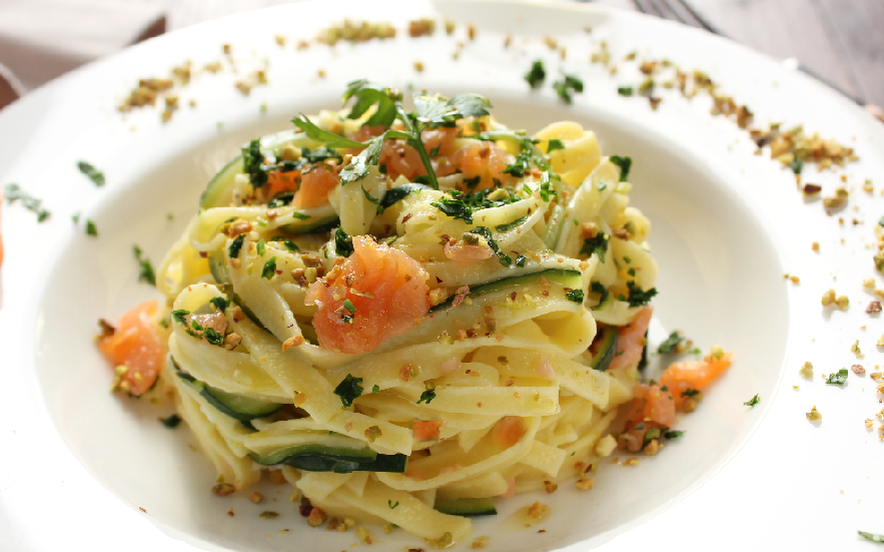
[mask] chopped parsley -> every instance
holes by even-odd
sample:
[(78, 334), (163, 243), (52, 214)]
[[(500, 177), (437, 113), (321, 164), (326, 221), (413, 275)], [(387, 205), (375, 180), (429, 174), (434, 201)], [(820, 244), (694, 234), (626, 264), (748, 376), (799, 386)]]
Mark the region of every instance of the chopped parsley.
[(86, 219), (86, 234), (90, 236), (97, 237), (98, 233), (97, 227), (91, 219)]
[(291, 251), (295, 252), (299, 251), (299, 247), (290, 239), (285, 239), (281, 241), (289, 251)]
[(556, 91), (559, 97), (566, 103), (571, 104), (573, 101), (572, 92), (582, 93), (584, 89), (584, 84), (582, 80), (575, 76), (563, 73), (563, 78), (554, 82), (553, 87)]
[(600, 262), (605, 263), (605, 254), (610, 236), (600, 231), (595, 236), (584, 240), (584, 243), (580, 251), (581, 255), (586, 255), (590, 257), (594, 254), (598, 254)]
[(591, 282), (590, 287), (590, 291), (594, 293), (600, 294), (599, 304), (600, 303), (604, 302), (607, 297), (609, 293), (607, 289), (599, 282)]
[(426, 382), (426, 389), (422, 393), (417, 402), (417, 404), (425, 403), (429, 404), (436, 398), (435, 385), (431, 382)]
[(639, 287), (638, 287), (634, 281), (627, 282), (627, 286), (629, 293), (629, 297), (626, 299), (631, 307), (638, 307), (647, 304), (658, 292), (654, 287), (647, 290), (643, 290)]
[(675, 439), (680, 437), (686, 432), (683, 430), (674, 430), (670, 431), (665, 431), (662, 436), (669, 440)]
[(567, 300), (580, 304), (582, 304), (584, 300), (584, 293), (582, 289), (576, 289), (565, 292), (565, 296)]
[(550, 179), (550, 175), (549, 171), (544, 171), (541, 175), (540, 195), (542, 200), (548, 203), (553, 195), (558, 195), (556, 191), (552, 189)]
[(173, 429), (179, 425), (182, 419), (178, 414), (173, 414), (166, 418), (161, 418), (160, 421), (166, 428)]
[(249, 182), (254, 188), (258, 188), (264, 185), (268, 179), (268, 175), (264, 165), (264, 156), (260, 149), (260, 139), (254, 139), (246, 146), (242, 147), (242, 152), (244, 172), (249, 175)]
[(226, 340), (225, 336), (212, 328), (207, 327), (204, 331), (204, 336), (207, 342), (213, 345), (224, 347)]
[(627, 179), (631, 168), (632, 162), (632, 158), (627, 156), (623, 157), (614, 155), (609, 157), (610, 162), (616, 165), (620, 168), (620, 182), (625, 182)]
[(4, 195), (7, 200), (11, 204), (20, 199), (23, 206), (37, 215), (38, 222), (43, 222), (52, 214), (42, 206), (42, 200), (36, 198), (23, 191), (17, 184), (12, 183), (4, 186)]
[(355, 378), (349, 373), (334, 390), (334, 393), (339, 396), (344, 407), (350, 407), (355, 399), (362, 395), (363, 389), (361, 385), (359, 385), (363, 380), (363, 378)]
[(353, 304), (350, 299), (345, 299), (343, 302), (343, 306), (348, 312), (352, 313), (356, 313), (357, 309), (356, 308)]
[(634, 95), (634, 88), (631, 86), (621, 86), (617, 88), (617, 93), (622, 96), (628, 97)]
[(266, 250), (266, 245), (264, 239), (260, 239), (256, 244), (256, 248), (258, 256), (262, 256), (265, 254)]
[(512, 229), (522, 225), (528, 218), (527, 215), (518, 218), (513, 221), (509, 223), (496, 226), (495, 229), (498, 232), (504, 232)]
[(884, 535), (870, 533), (862, 531), (858, 531), (858, 534), (867, 540), (878, 543), (884, 543)]
[(523, 254), (522, 256), (521, 254), (516, 257), (515, 262), (516, 266), (520, 268), (526, 266), (527, 259)]
[[(501, 189), (487, 189), (474, 192), (463, 192), (455, 190), (448, 191), (448, 196), (442, 198), (437, 202), (430, 203), (449, 217), (463, 220), (468, 224), (473, 224), (473, 213), (478, 210), (497, 207), (518, 201), (518, 197), (511, 192), (506, 192), (505, 196), (498, 198), (501, 193)], [(488, 196), (495, 192), (491, 200)]]
[(83, 161), (79, 161), (77, 165), (80, 172), (87, 176), (96, 186), (101, 187), (105, 185), (105, 177), (103, 173), (99, 171), (90, 163)]
[(395, 504), (391, 501), (393, 500), (388, 500), (388, 506), (391, 510), (396, 508), (399, 506), (400, 502), (398, 501), (395, 502)]
[(273, 257), (264, 263), (261, 277), (269, 280), (275, 275), (276, 271), (276, 263), (277, 257)]
[(545, 68), (542, 60), (535, 60), (532, 64), (531, 69), (524, 75), (524, 79), (528, 82), (529, 86), (533, 89), (539, 88), (545, 80), (546, 74)]
[(183, 309), (176, 309), (171, 312), (171, 316), (173, 320), (182, 324), (186, 326), (187, 322), (185, 317), (191, 312)]
[(418, 193), (429, 188), (425, 185), (414, 183), (407, 183), (388, 190), (380, 201), (379, 209), (379, 213), (405, 198), (412, 193)]
[(362, 186), (362, 191), (366, 199), (370, 202), (376, 205), (376, 210), (377, 214), (381, 214), (385, 211), (385, 207), (383, 207), (380, 200), (370, 195), (370, 193)]
[(224, 312), (229, 305), (230, 305), (230, 301), (224, 297), (217, 296), (219, 297), (214, 297), (209, 301), (214, 307), (222, 312)]
[(487, 227), (479, 226), (467, 232), (467, 234), (474, 234), (484, 237), (488, 245), (497, 256), (498, 256), (500, 264), (506, 267), (512, 266), (513, 262), (511, 257), (500, 250), (498, 245), (492, 236), (491, 232)]
[(149, 259), (142, 257), (142, 249), (137, 245), (133, 245), (133, 251), (135, 258), (139, 265), (139, 281), (147, 283), (153, 286), (156, 286), (156, 278), (154, 269)]
[(686, 339), (680, 335), (678, 330), (676, 330), (670, 333), (669, 337), (660, 344), (657, 349), (657, 353), (662, 354), (666, 354), (671, 353), (675, 351), (677, 346)]
[(827, 384), (843, 386), (846, 382), (848, 377), (848, 369), (842, 368), (836, 373), (830, 374), (825, 383)]
[(292, 217), (298, 220), (303, 220), (301, 221), (309, 220), (311, 217), (308, 215), (301, 213), (297, 211), (293, 211), (292, 213)]
[(793, 173), (797, 175), (801, 173), (803, 169), (804, 161), (799, 158), (796, 155), (790, 163), (789, 162), (789, 167), (792, 169)]
[(349, 257), (354, 251), (354, 247), (352, 241), (352, 237), (347, 234), (341, 227), (338, 227), (335, 233), (335, 238), (334, 236), (336, 254), (343, 257)]
[(245, 234), (240, 234), (234, 238), (228, 249), (228, 254), (231, 259), (237, 258), (243, 245), (245, 237)]
[(684, 390), (681, 395), (683, 397), (694, 397), (699, 395), (700, 391), (693, 389), (689, 388)]
[(561, 140), (557, 139), (549, 139), (547, 153), (550, 153), (556, 150), (565, 149), (565, 146)]
[(746, 406), (753, 408), (758, 404), (760, 403), (760, 398), (759, 394), (754, 395), (750, 400), (743, 403)]
[(375, 384), (372, 388), (372, 393), (377, 394), (375, 393), (379, 393), (381, 389), (380, 389), (379, 385)]

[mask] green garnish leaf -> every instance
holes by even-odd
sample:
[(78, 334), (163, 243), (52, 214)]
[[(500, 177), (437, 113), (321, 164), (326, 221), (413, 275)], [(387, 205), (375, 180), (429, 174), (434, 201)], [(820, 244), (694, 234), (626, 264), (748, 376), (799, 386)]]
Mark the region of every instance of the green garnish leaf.
[(370, 165), (377, 165), (385, 138), (389, 132), (381, 136), (374, 138), (369, 142), (367, 147), (357, 155), (351, 159), (351, 162), (341, 170), (340, 176), (342, 185), (368, 177)]
[(423, 391), (416, 404), (424, 403), (429, 404), (436, 398), (435, 386), (429, 383), (427, 389)]
[(664, 437), (669, 440), (675, 439), (680, 437), (686, 432), (683, 430), (675, 430), (671, 431), (667, 431), (663, 433), (663, 437)]
[(296, 252), (299, 251), (299, 247), (290, 239), (284, 239), (282, 241), (286, 248), (290, 251)]
[(694, 397), (700, 394), (700, 391), (695, 389), (688, 388), (683, 391), (681, 395), (683, 397)]
[(631, 157), (625, 156), (623, 157), (614, 155), (609, 157), (610, 162), (616, 165), (620, 168), (620, 182), (624, 182), (627, 180), (631, 167), (632, 161)]
[(187, 320), (184, 318), (191, 312), (183, 309), (176, 309), (171, 312), (171, 316), (173, 320), (178, 322), (186, 326), (188, 325)]
[(43, 222), (50, 216), (50, 212), (42, 207), (42, 200), (33, 197), (25, 192), (15, 183), (4, 185), (4, 196), (10, 204), (14, 203), (16, 200), (20, 200), (23, 206), (37, 215), (38, 222)]
[(553, 87), (556, 91), (559, 97), (568, 104), (572, 104), (572, 91), (578, 93), (582, 93), (584, 89), (584, 84), (582, 80), (575, 76), (563, 73), (563, 78), (554, 82)]
[(631, 86), (621, 86), (617, 88), (617, 92), (619, 95), (628, 97), (634, 95), (634, 88)]
[(598, 255), (600, 262), (605, 263), (605, 255), (610, 237), (603, 232), (599, 231), (596, 236), (585, 239), (582, 247), (580, 251), (581, 255), (586, 255), (590, 257), (594, 254)]
[(293, 211), (292, 213), (292, 217), (298, 220), (304, 220), (302, 221), (308, 220), (312, 217), (303, 213), (297, 211)]
[(498, 257), (501, 265), (508, 267), (513, 264), (511, 257), (500, 250), (498, 245), (494, 239), (491, 232), (487, 227), (480, 226), (466, 232), (469, 234), (474, 234), (482, 236), (487, 241), (488, 245)]
[(350, 299), (345, 299), (343, 302), (343, 306), (348, 312), (352, 313), (356, 313), (357, 309), (356, 308), (353, 304)]
[(226, 340), (225, 336), (212, 328), (208, 327), (204, 329), (204, 336), (207, 342), (213, 345), (224, 347)]
[(801, 159), (795, 156), (789, 164), (789, 166), (793, 172), (793, 173), (797, 175), (801, 173), (803, 169), (804, 163)]
[(575, 303), (582, 304), (584, 300), (584, 293), (582, 289), (576, 289), (566, 292), (565, 295), (566, 299)]
[(599, 303), (602, 303), (607, 298), (609, 293), (607, 289), (599, 282), (591, 282), (590, 287), (590, 292), (596, 293), (600, 295)]
[(749, 401), (742, 403), (746, 406), (748, 406), (754, 408), (756, 405), (760, 403), (760, 398), (759, 394), (754, 395)]
[(654, 287), (647, 290), (643, 290), (639, 287), (638, 287), (634, 281), (628, 281), (627, 285), (629, 293), (628, 302), (631, 307), (641, 306), (647, 304), (658, 292)]
[(825, 383), (827, 384), (843, 386), (846, 382), (848, 377), (848, 371), (846, 368), (842, 368), (836, 373), (830, 374)]
[(275, 275), (276, 271), (276, 263), (277, 257), (273, 257), (264, 263), (262, 271), (262, 277), (269, 280)]
[(264, 240), (262, 237), (256, 244), (256, 248), (258, 256), (262, 256), (265, 254), (266, 250), (266, 245)]
[(349, 257), (354, 251), (352, 239), (341, 227), (338, 227), (335, 233), (335, 250), (337, 255), (344, 257)]
[(657, 353), (662, 354), (666, 354), (674, 352), (678, 344), (682, 343), (685, 339), (683, 336), (679, 335), (678, 329), (670, 333), (669, 337), (660, 344), (657, 349)]
[(372, 388), (372, 393), (379, 393), (380, 391), (380, 389), (379, 385), (375, 384)]
[(339, 384), (334, 390), (334, 393), (339, 396), (344, 407), (350, 407), (355, 399), (362, 395), (363, 389), (360, 385), (364, 378), (355, 378), (349, 373)]
[(382, 214), (385, 209), (381, 204), (380, 199), (371, 196), (369, 192), (362, 186), (362, 191), (366, 199), (370, 202), (376, 205), (377, 214)]
[(166, 428), (173, 429), (179, 425), (182, 419), (178, 414), (173, 414), (165, 418), (160, 419), (161, 422)]
[(548, 143), (548, 153), (561, 149), (565, 149), (565, 146), (561, 140), (557, 139), (550, 139)]
[(498, 232), (504, 232), (512, 229), (522, 225), (528, 218), (527, 215), (518, 218), (513, 221), (509, 223), (496, 226), (495, 229)]
[(872, 542), (880, 543), (884, 543), (884, 535), (876, 534), (871, 533), (862, 531), (858, 531), (859, 535), (868, 540)]
[(400, 502), (399, 501), (395, 502), (395, 504), (391, 501), (393, 500), (388, 500), (388, 506), (391, 510), (394, 509), (399, 506)]
[(531, 69), (524, 75), (524, 78), (533, 90), (540, 87), (545, 79), (546, 75), (544, 65), (542, 60), (537, 60), (532, 63)]
[(300, 116), (292, 120), (292, 123), (306, 134), (310, 138), (324, 143), (326, 148), (362, 148), (365, 144), (344, 137), (329, 131), (322, 129), (306, 117), (302, 112)]
[(231, 259), (237, 258), (243, 245), (245, 234), (240, 234), (234, 238), (231, 244), (228, 249), (228, 254)]
[(550, 196), (558, 195), (556, 191), (551, 187), (550, 172), (545, 170), (541, 175), (540, 186), (540, 195), (542, 200), (548, 203), (550, 200)]
[(219, 297), (214, 297), (209, 301), (214, 307), (222, 312), (224, 312), (229, 305), (230, 305), (230, 301), (224, 297), (217, 296)]
[(141, 248), (137, 245), (133, 245), (133, 251), (135, 258), (139, 265), (139, 281), (147, 283), (153, 286), (156, 286), (156, 279), (155, 272), (149, 259), (143, 258)]
[(242, 152), (244, 172), (249, 175), (249, 182), (254, 188), (258, 188), (264, 185), (268, 181), (268, 176), (267, 172), (263, 166), (264, 162), (264, 156), (260, 149), (260, 139), (251, 140), (248, 145), (242, 148)]
[(93, 221), (87, 218), (86, 223), (86, 234), (90, 236), (97, 237), (98, 235), (97, 227)]
[(101, 187), (105, 185), (105, 177), (103, 173), (99, 171), (90, 163), (83, 161), (79, 161), (77, 165), (80, 172), (87, 176), (96, 186)]

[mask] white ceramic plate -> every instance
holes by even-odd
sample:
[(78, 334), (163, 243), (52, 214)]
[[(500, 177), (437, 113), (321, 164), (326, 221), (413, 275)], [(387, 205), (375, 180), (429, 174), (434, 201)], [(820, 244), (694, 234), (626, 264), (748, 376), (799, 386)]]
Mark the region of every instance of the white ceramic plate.
[[(686, 549), (733, 549), (753, 546), (840, 550), (865, 547), (856, 530), (883, 533), (879, 435), (863, 423), (881, 409), (873, 380), (851, 373), (845, 388), (825, 385), (820, 374), (861, 363), (870, 373), (880, 361), (881, 320), (863, 312), (873, 298), (861, 283), (870, 278), (884, 288), (871, 260), (884, 185), (884, 127), (832, 91), (737, 45), (695, 30), (626, 13), (564, 3), (444, 2), (363, 3), (342, 1), (291, 5), (200, 25), (150, 41), (60, 79), (0, 113), (0, 183), (14, 182), (43, 200), (53, 216), (42, 224), (18, 205), (2, 208), (6, 256), (0, 282), (0, 365), (0, 549), (49, 551), (79, 543), (96, 550), (340, 550), (354, 548), (357, 536), (308, 528), (285, 493), (266, 486), (267, 501), (256, 506), (243, 497), (219, 498), (208, 492), (215, 478), (209, 462), (191, 449), (187, 429), (169, 431), (155, 420), (171, 409), (109, 394), (111, 375), (93, 344), (97, 318), (115, 318), (156, 291), (138, 282), (133, 243), (156, 263), (185, 225), (208, 178), (249, 138), (288, 127), (293, 115), (336, 107), (346, 83), (358, 77), (405, 88), (410, 85), (444, 93), (477, 92), (491, 98), (498, 120), (533, 132), (552, 120), (575, 119), (598, 133), (604, 153), (632, 156), (633, 202), (652, 220), (652, 249), (661, 266), (652, 342), (680, 327), (704, 350), (715, 343), (735, 352), (736, 363), (680, 426), (687, 434), (638, 466), (602, 464), (591, 492), (563, 487), (554, 495), (520, 496), (502, 505), (499, 517), (475, 521), (473, 537), (489, 536), (485, 550), (630, 550), (649, 545)], [(617, 74), (589, 61), (604, 40), (618, 62), (629, 52), (707, 72), (727, 94), (752, 107), (758, 121), (798, 125), (855, 148), (862, 160), (834, 173), (805, 169), (805, 181), (821, 183), (827, 196), (846, 178), (850, 205), (832, 216), (797, 192), (793, 174), (765, 156), (754, 156), (755, 144), (730, 120), (709, 115), (709, 97), (688, 100), (669, 90), (656, 111), (643, 98), (618, 96), (617, 87), (641, 82), (634, 63), (622, 63)], [(179, 93), (182, 105), (168, 124), (160, 124), (158, 107), (121, 115), (115, 108), (139, 78), (167, 75), (171, 67), (191, 59), (195, 68), (224, 58), (221, 45), (230, 43), (239, 73), (199, 74)], [(295, 49), (294, 44), (345, 18), (391, 23), (401, 30), (396, 40)], [(406, 36), (407, 21), (425, 16), (456, 22), (455, 34), (412, 39)], [(582, 77), (587, 89), (569, 106), (558, 100), (550, 84), (562, 71)], [(507, 516), (539, 498), (553, 509), (549, 520), (525, 530)], [(402, 532), (386, 535), (375, 527), (377, 550), (425, 546)], [(544, 59), (549, 76), (541, 90), (530, 90), (522, 77), (535, 59)], [(243, 97), (232, 83), (265, 66), (269, 82)], [(98, 189), (76, 170), (77, 160), (89, 161), (106, 173), (108, 185)], [(821, 308), (820, 297), (830, 287), (852, 300), (847, 312)], [(816, 366), (812, 383), (797, 376), (805, 360)], [(804, 416), (816, 404), (823, 422), (811, 425)], [(545, 43), (551, 36), (567, 51), (564, 60)], [(100, 236), (86, 236), (84, 220), (94, 220)], [(273, 521), (257, 517), (262, 509), (281, 512)], [(742, 404), (758, 393), (762, 402), (752, 409)], [(801, 277), (800, 285), (783, 279), (784, 272)], [(850, 350), (857, 339), (864, 359)], [(874, 193), (860, 189), (871, 178)]]

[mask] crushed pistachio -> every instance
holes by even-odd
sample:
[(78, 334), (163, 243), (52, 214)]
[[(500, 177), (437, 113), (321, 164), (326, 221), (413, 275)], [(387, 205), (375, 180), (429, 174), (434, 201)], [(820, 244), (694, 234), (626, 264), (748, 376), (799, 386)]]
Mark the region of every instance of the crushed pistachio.
[(815, 404), (810, 411), (806, 413), (806, 417), (808, 421), (814, 422), (822, 420), (822, 415), (817, 409)]

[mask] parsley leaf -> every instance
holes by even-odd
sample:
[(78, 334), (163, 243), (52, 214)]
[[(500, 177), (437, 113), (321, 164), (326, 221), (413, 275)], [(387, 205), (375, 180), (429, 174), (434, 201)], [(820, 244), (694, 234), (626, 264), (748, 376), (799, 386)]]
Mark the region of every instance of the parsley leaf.
[(374, 197), (362, 186), (362, 191), (366, 199), (370, 202), (376, 205), (376, 210), (377, 214), (383, 214), (385, 208), (381, 204), (380, 200)]
[(605, 263), (605, 254), (610, 236), (600, 231), (595, 236), (584, 240), (584, 243), (580, 251), (581, 255), (586, 255), (590, 257), (594, 254), (598, 254), (600, 262)]
[(161, 423), (167, 428), (172, 429), (178, 426), (183, 419), (177, 414), (173, 414), (168, 417), (160, 419)]
[(754, 395), (749, 401), (742, 403), (746, 406), (748, 406), (754, 408), (756, 405), (760, 403), (760, 398), (759, 394)]
[(7, 201), (11, 204), (20, 199), (23, 206), (37, 215), (38, 222), (43, 222), (50, 216), (50, 212), (42, 207), (42, 200), (35, 198), (22, 190), (17, 184), (13, 183), (4, 186), (4, 195)]
[(256, 248), (258, 256), (262, 256), (265, 254), (266, 250), (266, 245), (264, 240), (262, 237), (256, 244)]
[(532, 63), (531, 69), (524, 75), (524, 78), (533, 90), (540, 87), (545, 79), (546, 73), (543, 62), (542, 60), (537, 60)]
[(349, 257), (354, 251), (352, 240), (352, 237), (347, 234), (341, 227), (338, 227), (335, 233), (335, 250), (337, 255), (344, 257)]
[(340, 176), (342, 185), (365, 178), (368, 174), (370, 165), (377, 165), (383, 145), (383, 143), (388, 133), (371, 140), (366, 148), (357, 155), (351, 159), (351, 162), (341, 170)]
[(191, 313), (187, 310), (181, 309), (176, 309), (171, 312), (171, 316), (173, 320), (178, 322), (186, 326), (187, 324), (185, 317)]
[(204, 336), (207, 342), (213, 345), (224, 347), (226, 340), (224, 335), (209, 327), (204, 329)]
[(694, 397), (700, 394), (700, 391), (695, 389), (688, 388), (683, 391), (681, 395), (683, 397)]
[(393, 500), (388, 500), (388, 506), (391, 510), (394, 509), (399, 506), (400, 502), (398, 501), (395, 502), (395, 504), (391, 501)]
[(541, 174), (540, 187), (540, 195), (542, 200), (547, 203), (550, 201), (550, 196), (558, 195), (556, 191), (551, 187), (550, 175), (550, 171), (545, 171)]
[(91, 219), (86, 219), (86, 234), (90, 236), (97, 237), (98, 235), (97, 227)]
[(604, 286), (604, 285), (599, 282), (591, 282), (590, 287), (590, 291), (594, 293), (600, 294), (599, 304), (605, 301), (609, 294), (608, 290)]
[(264, 185), (268, 179), (267, 171), (263, 168), (264, 156), (260, 149), (260, 139), (254, 139), (246, 146), (242, 147), (243, 167), (245, 173), (249, 175), (249, 182), (254, 188), (258, 188)]
[[(316, 124), (309, 120), (307, 116), (301, 113), (300, 116), (292, 120), (292, 123), (306, 134), (311, 139), (324, 143), (326, 148), (362, 148), (366, 144), (353, 140), (349, 139), (329, 131), (321, 129)], [(258, 141), (256, 139), (253, 143)]]
[(210, 301), (210, 303), (223, 313), (230, 304), (230, 300), (229, 300), (224, 297), (217, 296), (212, 298)]
[(550, 153), (556, 150), (565, 149), (565, 146), (561, 140), (557, 139), (549, 139), (547, 153)]
[(796, 156), (789, 164), (789, 166), (792, 170), (794, 174), (798, 175), (802, 172), (804, 163), (801, 159)]
[(670, 440), (678, 438), (682, 436), (685, 432), (684, 430), (674, 430), (672, 431), (666, 431), (663, 433), (663, 437)]
[(825, 383), (827, 384), (843, 386), (846, 382), (848, 377), (848, 371), (846, 368), (842, 368), (836, 373), (830, 374)]
[(628, 302), (631, 307), (641, 306), (647, 304), (658, 292), (654, 287), (647, 290), (643, 290), (639, 287), (638, 287), (634, 281), (629, 281), (627, 285), (629, 293)]
[(512, 260), (510, 256), (502, 252), (493, 237), (490, 230), (487, 227), (479, 226), (467, 232), (467, 233), (482, 236), (487, 241), (488, 245), (498, 257), (501, 265), (508, 267), (512, 265)]
[(349, 373), (334, 390), (334, 393), (339, 396), (344, 407), (350, 407), (355, 399), (362, 395), (363, 388), (360, 384), (363, 380), (363, 378), (355, 378)]
[(858, 531), (858, 534), (867, 540), (878, 543), (884, 543), (884, 535), (870, 533), (862, 531)]
[(620, 182), (625, 182), (627, 179), (631, 168), (632, 162), (632, 158), (627, 156), (623, 157), (614, 155), (609, 157), (610, 162), (616, 165), (620, 168)]
[(634, 95), (634, 88), (631, 86), (621, 86), (617, 88), (617, 92), (619, 95), (628, 97)]
[(153, 286), (156, 286), (156, 279), (155, 272), (149, 259), (143, 258), (141, 248), (137, 245), (133, 245), (133, 251), (135, 258), (139, 265), (139, 281), (145, 282)]
[(429, 404), (436, 398), (435, 386), (431, 383), (428, 382), (427, 389), (423, 391), (417, 403), (418, 404), (424, 403)]
[(97, 170), (94, 166), (87, 162), (83, 161), (79, 161), (77, 165), (80, 172), (87, 176), (96, 186), (101, 187), (105, 185), (105, 177), (103, 173)]
[(512, 229), (517, 227), (521, 225), (528, 219), (527, 215), (518, 218), (513, 221), (509, 223), (496, 226), (495, 229), (498, 232), (504, 232)]
[(273, 257), (264, 263), (261, 277), (270, 280), (275, 275), (276, 271), (276, 261), (277, 257)]
[(343, 306), (348, 312), (356, 314), (357, 310), (356, 308), (353, 304), (350, 299), (345, 299), (343, 302)]
[(584, 89), (584, 84), (582, 80), (575, 76), (563, 73), (563, 78), (554, 82), (553, 86), (560, 98), (568, 104), (572, 104), (572, 91), (578, 93), (582, 93)]
[(228, 249), (228, 254), (231, 259), (237, 258), (242, 247), (244, 242), (245, 234), (241, 234), (234, 238)]
[(582, 289), (576, 289), (566, 292), (565, 295), (566, 299), (575, 303), (582, 304), (584, 300), (584, 293)]
[(678, 344), (682, 343), (686, 339), (679, 334), (678, 330), (677, 330), (670, 333), (669, 337), (660, 344), (657, 349), (657, 353), (661, 354), (665, 354), (674, 352)]

